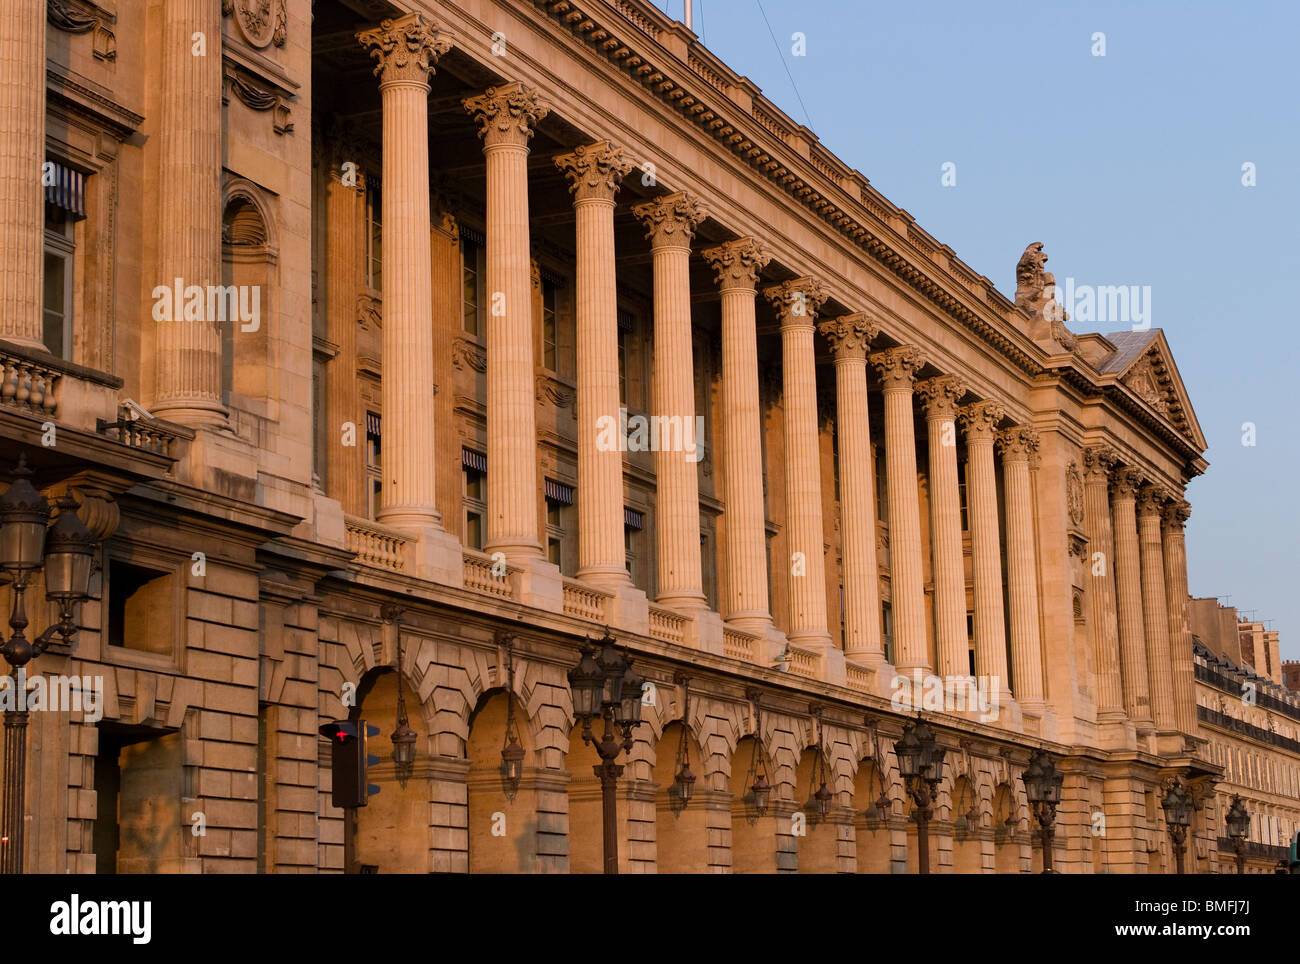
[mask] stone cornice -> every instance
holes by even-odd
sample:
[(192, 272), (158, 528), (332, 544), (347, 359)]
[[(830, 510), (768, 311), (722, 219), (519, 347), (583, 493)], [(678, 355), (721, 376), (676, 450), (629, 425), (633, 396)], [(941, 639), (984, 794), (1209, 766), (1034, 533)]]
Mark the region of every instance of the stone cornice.
[(106, 125), (120, 138), (128, 137), (142, 126), (144, 118), (118, 103), (98, 86), (72, 76), (66, 69), (53, 63), (48, 63), (46, 73), (47, 91), (82, 113)]

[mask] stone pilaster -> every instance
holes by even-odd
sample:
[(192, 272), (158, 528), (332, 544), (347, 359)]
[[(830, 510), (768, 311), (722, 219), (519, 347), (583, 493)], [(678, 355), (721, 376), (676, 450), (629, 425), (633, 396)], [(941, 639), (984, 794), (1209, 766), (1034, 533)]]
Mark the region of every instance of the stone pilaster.
[(539, 540), (535, 437), (534, 337), (531, 304), (528, 175), (529, 144), (535, 127), (550, 111), (534, 91), (516, 82), (488, 89), (483, 95), (465, 99), (463, 103), (478, 125), (486, 161), (486, 287), (488, 450), (488, 510), (486, 550), (503, 553), (509, 560), (534, 567), (543, 558)]
[(13, 0), (0, 6), (0, 128), (4, 133), (0, 148), (0, 248), (5, 253), (0, 262), (0, 338), (43, 350), (43, 192), (41, 175), (45, 152), (46, 33), (46, 0)]
[(785, 475), (787, 548), (790, 558), (791, 577), (789, 581), (790, 622), (788, 635), (792, 644), (828, 654), (832, 643), (827, 629), (824, 548), (815, 355), (815, 320), (827, 296), (820, 282), (806, 276), (766, 288), (764, 293), (776, 311), (782, 333), (782, 384), (785, 439)]
[(1005, 416), (1005, 409), (994, 401), (981, 401), (965, 407), (959, 413), (967, 444), (967, 493), (971, 532), (975, 612), (974, 617), (977, 675), (991, 679), (996, 676), (999, 700), (1006, 703), (1010, 698), (1007, 662), (1001, 562), (1001, 545), (994, 452), (997, 427)]
[(1029, 479), (1030, 461), (1038, 450), (1038, 434), (1028, 426), (1015, 426), (999, 433), (998, 442), (1003, 460), (1007, 534), (1007, 591), (1010, 616), (1013, 693), (1023, 708), (1038, 715), (1043, 711), (1042, 662), (1036, 564), (1034, 542), (1034, 507)]
[[(182, 305), (172, 304), (171, 318), (156, 321), (153, 415), (192, 426), (223, 424), (227, 414), (222, 401), (222, 344), (217, 319), (209, 314), (207, 286), (222, 284), (221, 216), (222, 122), (221, 10), (207, 0), (166, 0), (163, 6), (160, 44), (162, 63), (157, 222), (160, 233), (157, 285), (174, 289), (198, 286), (205, 292), (199, 318), (188, 318)], [(204, 34), (208, 48), (204, 56), (195, 56), (192, 51), (195, 33)]]
[(1120, 669), (1119, 634), (1114, 575), (1114, 544), (1109, 496), (1109, 476), (1116, 462), (1115, 452), (1106, 446), (1094, 446), (1083, 452), (1085, 507), (1085, 519), (1090, 541), (1090, 556), (1086, 563), (1089, 573), (1089, 620), (1095, 657), (1098, 719), (1103, 723), (1122, 722), (1125, 718), (1122, 679)]
[(756, 282), (770, 255), (753, 238), (742, 238), (701, 252), (714, 270), (721, 297), (723, 405), (723, 436), (722, 451), (725, 508), (725, 559), (728, 589), (724, 606), (725, 619), (738, 629), (764, 636), (772, 629), (768, 587), (761, 437), (761, 406), (759, 393), (755, 309)]
[(945, 677), (966, 677), (970, 676), (966, 627), (965, 582), (956, 449), (955, 415), (957, 402), (967, 391), (965, 384), (955, 376), (943, 375), (917, 384), (916, 389), (926, 413), (928, 440), (931, 521), (930, 532), (934, 594), (934, 618), (938, 674)]
[(601, 141), (554, 159), (569, 181), (574, 203), (576, 226), (576, 328), (578, 459), (579, 578), (613, 591), (631, 585), (625, 562), (622, 455), (617, 446), (597, 446), (597, 439), (611, 435), (600, 426), (619, 425), (619, 376), (617, 350), (617, 299), (614, 233), (615, 196), (621, 180), (634, 165), (623, 150)]
[(1144, 632), (1140, 554), (1136, 518), (1136, 498), (1142, 479), (1134, 469), (1126, 467), (1116, 470), (1112, 477), (1112, 506), (1115, 547), (1115, 573), (1122, 673), (1126, 713), (1142, 734), (1150, 733), (1153, 724), (1146, 655), (1146, 640)]
[[(706, 215), (695, 196), (677, 192), (634, 207), (632, 212), (644, 223), (653, 253), (654, 313), (653, 414), (660, 424), (654, 455), (657, 489), (657, 518), (658, 602), (694, 615), (706, 605), (702, 588), (697, 465), (698, 449), (692, 454), (683, 443), (695, 425), (689, 263), (695, 227)], [(703, 439), (693, 439), (697, 447)]]
[(1190, 505), (1182, 499), (1175, 498), (1166, 504), (1163, 515), (1164, 529), (1164, 561), (1166, 593), (1169, 616), (1169, 628), (1176, 726), (1183, 733), (1194, 737), (1198, 732), (1195, 691), (1195, 668), (1192, 637), (1188, 615), (1188, 594), (1185, 531), (1184, 526), (1190, 514)]
[[(1155, 485), (1146, 485), (1140, 491), (1137, 504), (1141, 573), (1141, 594), (1143, 607), (1148, 675), (1154, 723), (1163, 744), (1167, 735), (1174, 733), (1176, 726), (1169, 635), (1169, 613), (1165, 590), (1165, 567), (1161, 528), (1161, 514), (1165, 500), (1164, 492)], [(1181, 738), (1177, 742), (1177, 749), (1181, 751)]]
[(878, 325), (860, 312), (828, 320), (817, 326), (832, 347), (836, 376), (836, 427), (838, 441), (845, 619), (845, 657), (875, 667), (884, 662), (880, 623), (879, 580), (876, 546), (875, 495), (872, 472), (873, 464), (869, 427), (867, 350), (878, 333)]
[(904, 346), (873, 353), (869, 359), (879, 374), (884, 406), (889, 539), (890, 543), (891, 596), (896, 642), (893, 662), (902, 675), (919, 668), (929, 675), (931, 668), (927, 646), (913, 405), (913, 384), (915, 373), (925, 363), (919, 349)]

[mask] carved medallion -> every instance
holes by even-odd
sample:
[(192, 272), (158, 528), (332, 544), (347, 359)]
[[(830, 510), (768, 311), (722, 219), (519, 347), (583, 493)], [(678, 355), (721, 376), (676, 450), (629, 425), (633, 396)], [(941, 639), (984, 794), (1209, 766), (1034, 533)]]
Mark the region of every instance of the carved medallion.
[(287, 17), (285, 0), (223, 0), (223, 14), (232, 15), (242, 36), (254, 48), (264, 48), (273, 43), (278, 47), (284, 47), (287, 37)]
[(1067, 505), (1070, 519), (1073, 525), (1077, 526), (1082, 525), (1085, 513), (1084, 494), (1082, 477), (1077, 464), (1072, 460), (1068, 465), (1066, 471), (1066, 487)]

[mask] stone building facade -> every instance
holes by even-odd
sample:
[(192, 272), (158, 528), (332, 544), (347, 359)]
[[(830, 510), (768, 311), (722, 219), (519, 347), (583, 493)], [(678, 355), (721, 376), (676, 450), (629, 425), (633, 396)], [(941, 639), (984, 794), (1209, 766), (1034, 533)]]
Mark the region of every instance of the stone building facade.
[[(1185, 486), (1206, 468), (1205, 443), (1163, 332), (1073, 333), (1053, 301), (1041, 243), (1025, 249), (1011, 301), (662, 12), (640, 0), (269, 0), (11, 0), (0, 14), (0, 121), (12, 137), (0, 167), (5, 259), (0, 265), (0, 443), (10, 464), (25, 453), (47, 494), (72, 493), (104, 549), (73, 645), (52, 647), (32, 669), (102, 679), (103, 713), (37, 712), (29, 732), (26, 868), (76, 872), (599, 871), (598, 758), (576, 728), (567, 678), (583, 638), (611, 630), (652, 685), (619, 788), (620, 867), (629, 872), (915, 871), (917, 834), (892, 748), (909, 713), (896, 700), (898, 677), (979, 681), (998, 709), (927, 711), (949, 753), (932, 826), (935, 871), (1020, 873), (1042, 865), (1020, 774), (1035, 748), (1051, 750), (1065, 774), (1053, 864), (1068, 873), (1145, 872), (1172, 868), (1159, 792), (1175, 776), (1193, 788), (1192, 868), (1217, 869), (1224, 766), (1214, 748), (1244, 739), (1201, 716), (1208, 698), (1188, 619)], [(354, 821), (332, 807), (323, 721), (349, 716), (378, 723), (379, 793)], [(413, 773), (400, 782), (387, 755), (400, 696), (419, 739)], [(503, 788), (499, 766), (508, 731), (526, 750), (520, 785)], [(700, 779), (686, 808), (668, 792), (683, 753)], [(776, 789), (760, 816), (747, 789), (761, 764)], [(827, 816), (803, 822), (822, 773), (834, 797)]]

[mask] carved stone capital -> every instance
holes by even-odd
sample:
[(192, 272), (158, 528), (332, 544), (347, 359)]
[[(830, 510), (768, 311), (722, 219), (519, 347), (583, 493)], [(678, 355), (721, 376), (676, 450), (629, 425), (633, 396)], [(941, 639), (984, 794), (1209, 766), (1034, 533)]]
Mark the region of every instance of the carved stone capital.
[(958, 418), (969, 440), (993, 440), (997, 434), (997, 426), (1006, 416), (1006, 409), (996, 401), (988, 400), (981, 400), (965, 406), (957, 412)]
[(1181, 530), (1190, 516), (1191, 507), (1188, 502), (1180, 498), (1174, 498), (1165, 504), (1163, 512), (1163, 520), (1166, 527), (1171, 530)]
[(917, 383), (915, 389), (919, 397), (929, 419), (951, 420), (955, 417), (957, 408), (956, 402), (967, 393), (967, 386), (959, 377), (952, 375), (942, 375)]
[(1037, 432), (1029, 426), (1017, 425), (999, 432), (996, 438), (997, 447), (1005, 462), (1030, 461), (1037, 453), (1039, 437)]
[(607, 140), (592, 144), (579, 146), (573, 152), (555, 157), (555, 164), (570, 182), (570, 189), (575, 201), (596, 200), (612, 202), (622, 179), (635, 165), (630, 156), (621, 148), (613, 146)]
[(701, 251), (702, 256), (714, 270), (720, 291), (738, 287), (753, 292), (761, 272), (771, 259), (771, 255), (754, 238), (741, 238)]
[(355, 37), (362, 46), (369, 49), (370, 55), (377, 62), (373, 73), (380, 78), (381, 87), (392, 84), (416, 84), (428, 88), (428, 79), (440, 57), (448, 52), (453, 45), (453, 36), (421, 13), (413, 13), (396, 19), (386, 19), (376, 28), (358, 32)]
[(1135, 501), (1141, 487), (1145, 480), (1136, 468), (1125, 466), (1116, 469), (1112, 475), (1112, 498), (1117, 501)]
[(1112, 447), (1104, 445), (1087, 447), (1083, 452), (1083, 473), (1086, 484), (1107, 484), (1110, 476), (1118, 460), (1117, 454)]
[(835, 358), (865, 358), (870, 344), (879, 333), (879, 325), (873, 320), (863, 313), (854, 313), (825, 320), (818, 324), (818, 330), (828, 341)]
[(1162, 512), (1165, 504), (1168, 500), (1168, 495), (1163, 487), (1153, 484), (1145, 484), (1139, 491), (1137, 501), (1137, 511), (1140, 516), (1159, 516)]
[(477, 124), (485, 148), (504, 146), (527, 148), (536, 125), (550, 113), (550, 107), (542, 101), (536, 91), (517, 82), (487, 89), (484, 94), (464, 99), (461, 103)]
[(647, 239), (651, 241), (652, 248), (677, 246), (689, 248), (697, 226), (708, 214), (699, 199), (684, 192), (679, 192), (659, 197), (633, 207), (631, 213), (644, 224)]
[(876, 369), (880, 380), (882, 389), (887, 390), (911, 389), (916, 373), (925, 363), (920, 350), (911, 346), (900, 346), (871, 354), (868, 359)]
[(805, 276), (764, 288), (763, 294), (776, 310), (781, 327), (812, 327), (820, 309), (827, 299), (823, 285), (817, 279)]

